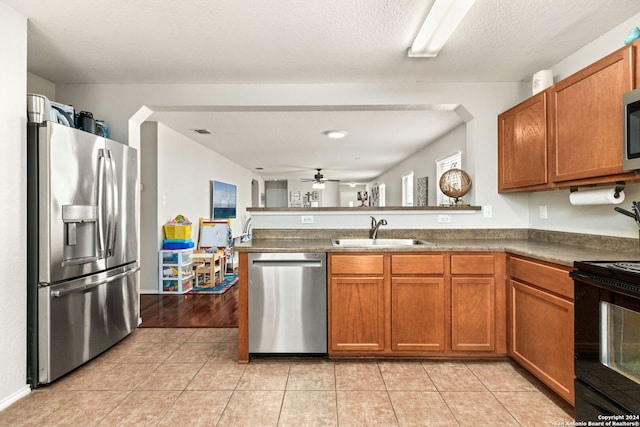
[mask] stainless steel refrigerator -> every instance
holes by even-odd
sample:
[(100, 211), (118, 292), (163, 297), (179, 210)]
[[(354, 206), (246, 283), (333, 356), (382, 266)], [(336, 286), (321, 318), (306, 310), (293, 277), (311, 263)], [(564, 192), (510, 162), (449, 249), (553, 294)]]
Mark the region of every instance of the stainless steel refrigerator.
[(137, 217), (136, 208), (138, 181), (137, 151), (121, 143), (50, 121), (28, 124), (28, 246), (27, 260), (28, 266), (27, 291), (28, 315), (28, 380), (33, 388), (53, 381), (103, 352), (127, 336), (137, 327), (139, 316), (138, 282), (139, 278)]

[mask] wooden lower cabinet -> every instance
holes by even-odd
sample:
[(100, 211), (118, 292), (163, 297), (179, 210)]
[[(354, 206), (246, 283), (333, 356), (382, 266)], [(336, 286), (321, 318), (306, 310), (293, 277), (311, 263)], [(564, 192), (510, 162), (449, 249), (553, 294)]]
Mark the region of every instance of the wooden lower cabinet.
[(502, 253), (451, 253), (451, 352), (507, 354), (506, 331), (506, 255)]
[(330, 302), (329, 306), (330, 338), (330, 349), (336, 351), (356, 351), (369, 352), (382, 351), (385, 345), (384, 340), (385, 335), (384, 326), (385, 311), (384, 292), (384, 280), (380, 277), (331, 277), (330, 282)]
[(548, 386), (569, 403), (574, 405), (574, 311), (572, 282), (568, 275), (568, 269), (535, 262), (531, 260), (512, 257), (510, 261), (509, 302), (509, 353), (511, 357)]
[(445, 352), (445, 342), (446, 327), (445, 322), (445, 282), (443, 277), (393, 277), (391, 283), (391, 348), (395, 351), (434, 351)]
[(505, 256), (493, 254), (463, 254), (433, 253), (425, 254), (388, 253), (384, 254), (329, 254), (329, 347), (331, 356), (403, 356), (474, 357), (478, 355), (485, 357), (506, 355), (506, 343)]
[(453, 351), (480, 351), (491, 352), (495, 351), (495, 345), (496, 289), (494, 277), (451, 277), (451, 346)]

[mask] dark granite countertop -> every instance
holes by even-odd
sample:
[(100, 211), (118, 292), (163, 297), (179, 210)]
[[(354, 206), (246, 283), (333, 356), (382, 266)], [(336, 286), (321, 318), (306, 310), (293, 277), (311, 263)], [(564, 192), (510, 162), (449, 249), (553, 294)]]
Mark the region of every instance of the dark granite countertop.
[(330, 238), (301, 238), (257, 238), (235, 246), (235, 250), (242, 252), (329, 252), (333, 253), (356, 252), (362, 253), (375, 252), (504, 252), (524, 256), (565, 266), (573, 266), (574, 261), (597, 260), (640, 260), (640, 247), (629, 247), (628, 243), (617, 247), (603, 243), (599, 248), (597, 245), (569, 244), (538, 240), (530, 238), (498, 238), (428, 239), (433, 245), (404, 246), (394, 247), (344, 247), (332, 246)]

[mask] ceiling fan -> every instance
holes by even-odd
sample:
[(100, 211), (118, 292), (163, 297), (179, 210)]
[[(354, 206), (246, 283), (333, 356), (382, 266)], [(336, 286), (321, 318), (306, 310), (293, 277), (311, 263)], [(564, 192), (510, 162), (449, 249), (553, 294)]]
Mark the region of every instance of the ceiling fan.
[(312, 188), (317, 189), (324, 189), (325, 187), (325, 182), (339, 182), (339, 180), (329, 179), (325, 178), (323, 174), (321, 173), (321, 169), (317, 167), (316, 171), (318, 172), (314, 175), (313, 179), (301, 179), (302, 182), (313, 182)]

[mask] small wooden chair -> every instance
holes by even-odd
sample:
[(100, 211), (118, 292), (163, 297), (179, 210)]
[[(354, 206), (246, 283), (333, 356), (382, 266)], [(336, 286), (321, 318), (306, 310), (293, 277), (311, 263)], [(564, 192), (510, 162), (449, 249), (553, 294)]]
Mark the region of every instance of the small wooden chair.
[(218, 252), (208, 253), (201, 249), (198, 249), (193, 252), (194, 285), (194, 287), (199, 285), (199, 278), (202, 274), (202, 283), (208, 283), (211, 288), (216, 284), (222, 282), (224, 277), (222, 267), (221, 256)]

